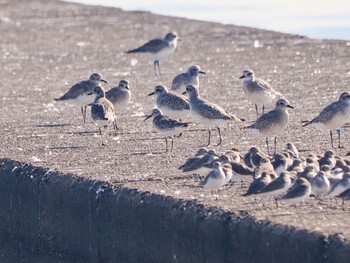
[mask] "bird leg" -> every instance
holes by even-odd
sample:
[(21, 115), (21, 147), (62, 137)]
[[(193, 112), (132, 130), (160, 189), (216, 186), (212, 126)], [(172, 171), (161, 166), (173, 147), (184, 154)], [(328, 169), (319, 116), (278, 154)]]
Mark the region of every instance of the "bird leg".
[(171, 151), (170, 149), (171, 153), (173, 149), (173, 137), (171, 137)]
[(159, 75), (162, 75), (160, 67), (160, 62), (161, 61), (157, 60), (158, 69), (159, 73)]
[(157, 60), (155, 60), (154, 63), (154, 68), (155, 76), (157, 76)]
[(83, 120), (85, 124), (86, 122), (86, 106), (81, 106), (81, 111), (83, 116)]
[(105, 146), (105, 142), (104, 144), (103, 139), (101, 128), (99, 126), (99, 131), (101, 143), (102, 146)]
[(276, 148), (277, 142), (277, 138), (275, 135), (274, 142), (274, 156), (276, 153)]
[(256, 114), (257, 116), (257, 120), (259, 117), (258, 106), (259, 105), (255, 104)]
[(331, 144), (332, 148), (334, 148), (333, 143), (333, 138), (332, 129), (330, 132)]
[(166, 147), (166, 151), (164, 152), (168, 152), (168, 144), (167, 137), (165, 137)]
[(208, 134), (209, 134), (208, 138), (208, 142), (207, 146), (209, 146), (211, 142), (211, 130), (209, 126), (208, 128)]
[(220, 145), (222, 142), (221, 132), (219, 127), (217, 127), (217, 128), (219, 135), (219, 142), (216, 146)]
[(263, 103), (262, 110), (262, 116), (264, 114), (265, 108), (264, 104)]
[(341, 145), (341, 138), (340, 140), (341, 133), (341, 129), (336, 129), (336, 131), (338, 135), (338, 148), (343, 148)]
[(266, 137), (266, 141), (267, 151), (268, 155), (270, 155), (271, 156), (269, 148), (268, 139), (268, 137)]
[(115, 119), (113, 122), (113, 126), (114, 130), (120, 130), (120, 129), (117, 124), (117, 120)]

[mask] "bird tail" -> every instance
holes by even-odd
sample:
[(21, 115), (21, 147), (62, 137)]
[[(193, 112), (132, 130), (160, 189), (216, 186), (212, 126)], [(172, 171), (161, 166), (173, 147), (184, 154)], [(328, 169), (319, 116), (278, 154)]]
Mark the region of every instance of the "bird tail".
[(128, 54), (131, 53), (138, 53), (139, 51), (138, 47), (137, 49), (136, 49), (131, 50), (124, 52)]
[(301, 126), (304, 127), (309, 125), (314, 121), (312, 120), (310, 121), (306, 121), (306, 123)]
[(62, 99), (62, 97), (58, 98), (54, 98), (55, 101), (61, 101)]
[(235, 115), (231, 114), (230, 115), (231, 119), (235, 121), (239, 121), (242, 122), (247, 121), (243, 118), (240, 118)]
[(284, 96), (279, 92), (273, 89), (271, 91), (274, 96), (280, 98)]

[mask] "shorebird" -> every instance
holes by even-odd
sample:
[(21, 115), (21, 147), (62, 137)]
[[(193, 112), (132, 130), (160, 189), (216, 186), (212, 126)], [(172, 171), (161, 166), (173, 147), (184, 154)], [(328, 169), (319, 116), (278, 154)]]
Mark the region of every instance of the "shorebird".
[[(338, 101), (332, 103), (323, 109), (317, 117), (303, 125), (303, 127), (310, 125), (315, 127), (321, 130), (330, 130), (331, 146), (334, 147), (333, 142), (333, 130), (341, 128), (344, 124), (348, 122), (350, 118), (350, 92), (343, 92), (339, 97)], [(340, 129), (338, 133), (338, 148), (341, 148), (340, 133)]]
[(225, 174), (222, 168), (221, 162), (217, 161), (213, 163), (213, 167), (212, 170), (206, 177), (203, 184), (206, 189), (212, 190), (212, 194), (214, 190), (218, 190), (220, 187), (224, 185), (225, 181)]
[[(193, 163), (194, 164), (189, 167), (185, 168), (182, 169), (183, 172), (190, 172), (202, 175), (208, 172), (208, 170), (212, 168), (212, 164), (214, 160), (219, 159), (215, 150), (209, 150), (203, 157)], [(211, 165), (211, 167), (207, 167)]]
[(161, 85), (157, 85), (154, 89), (154, 92), (153, 92), (147, 95), (150, 96), (155, 95), (156, 97), (156, 107), (159, 109), (167, 116), (174, 119), (180, 119), (185, 117), (189, 115), (190, 113), (190, 108), (188, 100), (185, 96), (178, 94), (173, 93), (168, 91), (166, 87)]
[(195, 162), (201, 158), (208, 152), (207, 148), (203, 147), (201, 147), (196, 153), (193, 157), (188, 158), (185, 163), (178, 168), (179, 169), (185, 169), (191, 167)]
[(322, 171), (319, 171), (316, 176), (312, 179), (311, 184), (311, 189), (312, 187), (311, 194), (312, 194), (317, 197), (323, 196), (328, 194), (330, 190), (330, 182), (326, 175), (326, 173)]
[(118, 85), (117, 87), (114, 87), (110, 89), (106, 92), (106, 98), (111, 101), (115, 108), (118, 112), (127, 106), (127, 105), (130, 101), (131, 97), (131, 92), (129, 86), (129, 82), (125, 80), (121, 80)]
[(112, 103), (105, 97), (105, 92), (102, 86), (96, 86), (93, 91), (92, 93), (95, 95), (95, 99), (93, 103), (87, 105), (84, 107), (91, 106), (91, 116), (96, 126), (98, 126), (102, 145), (106, 145), (103, 142), (102, 138), (102, 134), (101, 127), (107, 128), (108, 124), (113, 124), (114, 129), (117, 129), (117, 125), (114, 107)]
[(330, 191), (328, 195), (334, 197), (341, 195), (341, 194), (349, 189), (350, 189), (350, 173), (345, 173), (344, 172), (343, 177), (341, 180), (339, 180), (333, 184)]
[(288, 191), (280, 200), (283, 201), (293, 203), (301, 202), (309, 197), (311, 193), (311, 185), (307, 179), (303, 178), (298, 178), (291, 188)]
[(152, 114), (148, 116), (144, 119), (144, 121), (152, 117), (153, 117), (153, 127), (157, 132), (165, 137), (166, 147), (166, 152), (168, 152), (168, 142), (167, 138), (170, 137), (171, 139), (171, 152), (173, 148), (173, 137), (176, 136), (180, 136), (184, 130), (188, 127), (188, 123), (183, 123), (167, 117), (162, 114), (161, 110), (157, 109), (153, 109)]
[(178, 93), (182, 93), (186, 91), (186, 86), (191, 85), (198, 87), (199, 85), (199, 74), (206, 74), (205, 72), (201, 70), (199, 66), (195, 65), (197, 66), (191, 66), (186, 73), (182, 73), (178, 75), (173, 79), (172, 84), (171, 90)]
[(86, 109), (84, 106), (88, 105), (86, 104), (91, 104), (94, 100), (94, 96), (91, 96), (93, 91), (95, 87), (100, 85), (101, 82), (107, 83), (107, 81), (103, 79), (102, 75), (98, 73), (95, 73), (91, 74), (88, 80), (85, 80), (78, 83), (72, 86), (68, 92), (62, 96), (58, 98), (55, 98), (56, 101), (61, 101), (81, 106), (81, 111), (83, 116), (84, 124), (86, 121)]
[(228, 113), (218, 105), (210, 102), (200, 97), (199, 94), (198, 88), (192, 85), (188, 85), (186, 88), (186, 92), (189, 97), (189, 102), (191, 114), (194, 121), (201, 124), (208, 126), (209, 137), (208, 138), (208, 145), (210, 145), (211, 139), (211, 131), (210, 126), (216, 126), (219, 134), (219, 143), (216, 145), (220, 145), (222, 141), (220, 127), (222, 125), (230, 122), (234, 120), (241, 120), (235, 116)]
[(150, 41), (138, 48), (131, 50), (127, 51), (127, 53), (141, 53), (154, 60), (154, 67), (155, 75), (157, 75), (157, 66), (158, 68), (159, 75), (161, 75), (160, 64), (160, 58), (162, 58), (171, 55), (176, 49), (177, 45), (177, 41), (180, 40), (176, 32), (170, 32), (162, 39), (154, 39)]
[(302, 172), (304, 170), (303, 167), (302, 161), (299, 159), (294, 159), (292, 165), (290, 165), (287, 169), (288, 172)]
[(310, 165), (306, 166), (304, 170), (301, 172), (297, 174), (298, 178), (304, 178), (311, 183), (313, 179), (316, 175), (316, 170), (314, 165)]
[(275, 153), (274, 159), (272, 163), (274, 170), (275, 173), (279, 176), (281, 173), (286, 171), (288, 167), (288, 162), (286, 157), (282, 154), (278, 154), (280, 153), (276, 154)]
[(286, 148), (287, 152), (289, 152), (292, 156), (294, 158), (299, 158), (299, 152), (297, 148), (293, 143), (290, 142), (286, 144)]
[(287, 108), (291, 108), (294, 109), (294, 107), (290, 105), (288, 101), (284, 99), (279, 99), (276, 103), (275, 109), (271, 111), (260, 116), (257, 121), (253, 124), (249, 126), (245, 127), (245, 128), (253, 130), (258, 132), (266, 136), (266, 142), (268, 155), (270, 153), (268, 141), (268, 137), (275, 136), (274, 145), (274, 154), (276, 153), (277, 135), (285, 129), (288, 123), (289, 117), (288, 113)]
[(330, 150), (327, 150), (324, 154), (324, 156), (318, 160), (319, 166), (322, 167), (324, 165), (328, 165), (330, 169), (333, 169), (335, 167), (337, 160), (336, 160), (334, 152)]
[(258, 105), (262, 105), (262, 114), (264, 114), (265, 104), (271, 103), (273, 99), (277, 96), (282, 97), (281, 93), (276, 91), (265, 81), (261, 79), (255, 77), (253, 70), (249, 69), (243, 70), (243, 75), (238, 79), (243, 79), (243, 89), (248, 99), (255, 104), (256, 113), (258, 119), (259, 117)]
[(276, 196), (281, 194), (287, 191), (291, 185), (292, 179), (291, 181), (290, 174), (286, 172), (282, 172), (279, 177), (274, 180), (271, 182), (258, 193), (259, 195), (264, 196)]
[(259, 193), (259, 192), (267, 186), (271, 181), (271, 177), (269, 173), (263, 172), (261, 176), (253, 181), (250, 185), (247, 191), (243, 196), (247, 196)]

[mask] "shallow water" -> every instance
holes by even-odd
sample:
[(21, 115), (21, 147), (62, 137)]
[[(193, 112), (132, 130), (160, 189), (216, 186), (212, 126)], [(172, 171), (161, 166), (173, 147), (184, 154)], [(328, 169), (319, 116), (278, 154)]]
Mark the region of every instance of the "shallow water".
[(294, 0), (281, 1), (279, 0), (251, 0), (247, 1), (227, 0), (203, 0), (199, 1), (177, 0), (169, 1), (171, 0), (135, 0), (131, 1), (119, 0), (75, 0), (72, 2), (119, 7), (125, 10), (142, 10), (149, 11), (160, 14), (191, 18), (210, 21), (260, 28), (295, 34), (305, 35), (312, 38), (320, 38), (343, 39), (350, 40), (350, 0), (320, 0), (316, 1)]

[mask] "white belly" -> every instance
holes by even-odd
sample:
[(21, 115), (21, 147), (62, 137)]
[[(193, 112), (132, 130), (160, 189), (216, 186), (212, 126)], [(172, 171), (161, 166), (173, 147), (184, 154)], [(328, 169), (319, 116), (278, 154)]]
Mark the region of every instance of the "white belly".
[(91, 95), (84, 94), (77, 97), (78, 98), (68, 100), (64, 100), (63, 102), (71, 104), (80, 106), (84, 106), (90, 104), (94, 102), (95, 96)]
[(200, 113), (199, 115), (196, 111), (191, 110), (191, 116), (194, 121), (200, 124), (201, 124), (205, 125), (209, 127), (210, 126), (214, 126), (219, 127), (230, 122), (230, 120), (218, 119), (211, 119), (203, 117)]
[(166, 107), (156, 107), (158, 108), (162, 111), (164, 115), (170, 117), (171, 119), (175, 119), (177, 120), (182, 119), (186, 117), (190, 114), (190, 110), (172, 110)]

